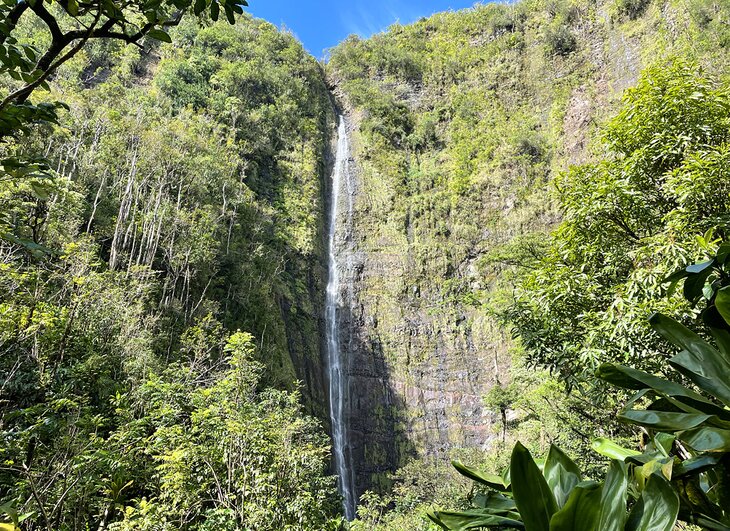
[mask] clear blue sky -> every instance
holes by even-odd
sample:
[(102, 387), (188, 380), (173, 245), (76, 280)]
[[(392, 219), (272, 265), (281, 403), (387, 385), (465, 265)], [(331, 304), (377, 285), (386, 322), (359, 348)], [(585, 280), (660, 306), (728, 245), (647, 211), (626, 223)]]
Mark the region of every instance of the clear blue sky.
[(249, 6), (246, 10), (256, 16), (265, 19), (278, 26), (284, 26), (294, 33), (303, 43), (306, 49), (316, 57), (321, 58), (324, 54), (324, 50), (334, 46), (350, 34), (356, 34), (366, 37), (379, 32), (398, 21), (404, 24), (417, 21), (420, 17), (451, 9), (455, 10), (473, 6), (477, 0), (287, 0), (248, 0)]

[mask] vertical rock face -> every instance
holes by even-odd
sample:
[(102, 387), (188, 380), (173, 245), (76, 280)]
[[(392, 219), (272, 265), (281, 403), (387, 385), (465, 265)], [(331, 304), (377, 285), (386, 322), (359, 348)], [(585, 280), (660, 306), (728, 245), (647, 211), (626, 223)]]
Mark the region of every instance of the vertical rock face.
[(406, 242), (379, 237), (356, 222), (357, 248), (353, 296), (349, 319), (342, 324), (350, 335), (351, 437), (358, 493), (386, 480), (385, 474), (415, 455), (447, 456), (452, 448), (485, 447), (498, 432), (499, 419), (482, 405), (482, 398), (506, 367), (504, 342), (494, 340), (496, 328), (474, 309), (460, 307), (447, 303), (447, 310), (443, 314), (441, 286), (410, 284), (409, 279), (413, 278), (414, 249)]
[[(512, 266), (529, 267), (559, 215), (554, 206), (551, 178), (570, 164), (590, 160), (591, 138), (602, 118), (608, 115), (648, 61), (674, 50), (658, 49), (657, 41), (672, 42), (677, 49), (690, 44), (709, 61), (727, 61), (718, 50), (727, 45), (705, 35), (690, 7), (676, 7), (671, 3), (649, 0), (638, 12), (622, 13), (612, 0), (589, 2), (526, 0), (512, 4), (488, 4), (461, 12), (440, 14), (407, 26), (396, 25), (368, 40), (351, 37), (333, 51), (327, 73), (353, 128), (352, 145), (357, 169), (351, 256), (352, 293), (340, 319), (342, 337), (348, 339), (350, 405), (348, 423), (358, 493), (387, 481), (386, 474), (413, 456), (446, 456), (459, 448), (488, 448), (500, 435), (501, 417), (483, 405), (483, 396), (496, 384), (505, 384), (510, 363), (508, 333), (494, 317), (510, 294)], [(718, 9), (704, 12), (702, 24), (721, 25), (723, 14)], [(657, 40), (657, 31), (673, 36)]]

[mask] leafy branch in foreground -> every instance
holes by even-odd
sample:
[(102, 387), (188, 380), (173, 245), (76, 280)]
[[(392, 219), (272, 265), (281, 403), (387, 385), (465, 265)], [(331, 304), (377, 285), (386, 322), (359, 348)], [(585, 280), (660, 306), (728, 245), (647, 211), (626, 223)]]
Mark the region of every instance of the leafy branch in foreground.
[[(0, 75), (7, 75), (23, 84), (8, 93), (0, 102), (0, 136), (12, 134), (29, 115), (39, 118), (50, 109), (27, 106), (26, 101), (37, 87), (47, 87), (47, 80), (60, 66), (78, 53), (87, 41), (95, 39), (111, 39), (137, 45), (146, 37), (166, 42), (171, 42), (167, 29), (178, 24), (184, 15), (191, 11), (200, 18), (206, 11), (213, 20), (217, 20), (222, 8), (230, 23), (235, 23), (235, 15), (243, 12), (241, 6), (249, 5), (245, 0), (57, 0), (4, 0), (0, 6)], [(49, 44), (43, 49), (20, 42), (15, 33), (22, 19), (31, 15), (43, 25), (49, 38)]]
[[(679, 508), (679, 499), (664, 476), (642, 468), (627, 465), (619, 459), (613, 459), (603, 482), (584, 480), (578, 466), (556, 446), (552, 445), (544, 464), (537, 463), (526, 448), (518, 442), (513, 450), (509, 468), (500, 476), (485, 474), (455, 461), (454, 466), (464, 475), (489, 488), (488, 492), (479, 494), (473, 499), (477, 509), (466, 511), (438, 511), (427, 514), (431, 520), (448, 530), (464, 530), (488, 527), (525, 529), (529, 531), (571, 531), (578, 529), (589, 531), (616, 531), (646, 529), (671, 531), (677, 519)], [(628, 509), (632, 495), (636, 496), (636, 502)]]
[(688, 267), (668, 278), (672, 282), (685, 281), (684, 294), (692, 303), (704, 296), (708, 303), (701, 315), (715, 341), (713, 345), (677, 321), (658, 313), (649, 318), (650, 325), (662, 338), (682, 350), (666, 362), (674, 380), (618, 364), (604, 363), (596, 372), (597, 377), (617, 387), (636, 391), (618, 418), (624, 422), (641, 427), (650, 438), (642, 452), (625, 449), (609, 440), (598, 439), (593, 442), (593, 450), (613, 459), (603, 482), (583, 481), (578, 467), (553, 445), (541, 470), (520, 442), (515, 446), (509, 468), (501, 476), (489, 475), (454, 462), (457, 471), (490, 489), (474, 498), (475, 509), (468, 511), (435, 511), (427, 516), (445, 529), (461, 530), (488, 527), (508, 527), (537, 531), (556, 531), (576, 529), (601, 531), (650, 529), (671, 531), (678, 519), (715, 531), (730, 531), (730, 382), (730, 280), (725, 269), (730, 260), (730, 244), (723, 244), (711, 259)]

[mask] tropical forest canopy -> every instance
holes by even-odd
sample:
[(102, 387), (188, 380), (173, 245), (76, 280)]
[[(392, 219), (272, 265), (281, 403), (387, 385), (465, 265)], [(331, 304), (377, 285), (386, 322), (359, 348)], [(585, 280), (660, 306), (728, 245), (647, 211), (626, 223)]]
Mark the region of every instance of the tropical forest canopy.
[[(718, 0), (526, 0), (437, 15), (366, 39), (349, 37), (320, 64), (290, 34), (246, 14), (237, 2), (175, 0), (150, 2), (5, 0), (0, 15), (0, 530), (261, 530), (518, 528), (526, 531), (672, 529), (677, 521), (711, 530), (730, 530), (730, 6)], [(431, 410), (420, 413), (407, 398), (380, 403), (363, 427), (362, 495), (355, 521), (345, 521), (333, 471), (322, 333), (328, 267), (326, 230), (337, 113), (348, 118), (358, 179), (353, 241), (382, 269), (358, 279), (360, 314), (347, 317), (363, 330), (387, 377), (378, 386), (429, 385), (447, 373), (482, 375), (488, 389), (477, 398), (492, 427), (475, 446), (430, 435)], [(468, 425), (456, 413), (442, 421), (447, 425)], [(371, 376), (370, 366), (350, 370)]]

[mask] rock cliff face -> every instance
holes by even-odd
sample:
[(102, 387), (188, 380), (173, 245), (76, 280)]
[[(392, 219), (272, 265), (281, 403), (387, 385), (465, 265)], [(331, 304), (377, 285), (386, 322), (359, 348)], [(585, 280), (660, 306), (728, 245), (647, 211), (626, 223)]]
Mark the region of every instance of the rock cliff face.
[[(646, 63), (692, 45), (702, 60), (721, 61), (730, 40), (719, 42), (724, 10), (698, 2), (631, 2), (584, 2), (529, 0), (513, 5), (485, 5), (461, 12), (440, 14), (408, 26), (397, 25), (367, 41), (351, 37), (333, 51), (328, 68), (329, 81), (350, 122), (358, 185), (355, 204), (352, 296), (343, 309), (341, 324), (350, 349), (350, 432), (358, 492), (387, 482), (386, 474), (413, 456), (447, 456), (459, 448), (488, 448), (500, 436), (500, 416), (483, 405), (483, 397), (494, 384), (504, 384), (510, 360), (509, 334), (494, 316), (510, 289), (510, 262), (503, 259), (503, 249), (519, 244), (524, 261), (559, 218), (552, 201), (551, 177), (569, 164), (590, 159), (591, 138), (600, 122), (612, 109)], [(674, 45), (660, 49), (656, 35)]]

